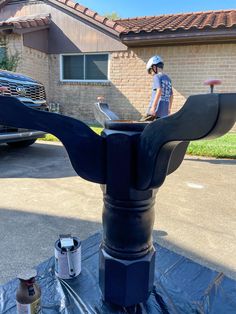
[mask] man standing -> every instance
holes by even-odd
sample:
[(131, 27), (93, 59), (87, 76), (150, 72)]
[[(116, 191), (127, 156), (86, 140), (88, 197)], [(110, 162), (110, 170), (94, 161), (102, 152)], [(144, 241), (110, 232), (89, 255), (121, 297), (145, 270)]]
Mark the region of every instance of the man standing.
[(172, 84), (170, 79), (167, 75), (163, 73), (164, 63), (160, 56), (154, 55), (147, 63), (146, 68), (149, 74), (153, 75), (153, 83), (151, 99), (148, 108), (146, 117), (143, 118), (142, 121), (151, 121), (167, 116), (171, 113), (171, 109), (173, 100), (173, 95)]

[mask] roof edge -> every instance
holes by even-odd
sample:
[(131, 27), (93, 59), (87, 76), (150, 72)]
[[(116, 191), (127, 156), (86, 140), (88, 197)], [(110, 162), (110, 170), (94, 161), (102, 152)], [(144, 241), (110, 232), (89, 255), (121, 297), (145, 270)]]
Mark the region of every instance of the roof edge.
[(125, 30), (125, 28), (116, 22), (98, 14), (97, 12), (93, 11), (88, 8), (81, 5), (80, 4), (70, 0), (46, 0), (46, 2), (53, 4), (70, 12), (74, 14), (92, 24), (105, 30), (115, 36), (119, 37), (120, 33)]
[(38, 29), (48, 28), (50, 27), (51, 19), (51, 15), (49, 14), (40, 14), (42, 15), (37, 14), (39, 15), (20, 16), (7, 19), (4, 21), (0, 21), (0, 30), (5, 30), (3, 31), (12, 30), (22, 33), (23, 32), (27, 32)]
[(140, 16), (129, 18), (120, 19), (114, 20), (115, 22), (119, 23), (119, 21), (127, 21), (143, 19), (147, 18), (147, 19), (151, 18), (162, 17), (179, 16), (187, 15), (192, 14), (203, 14), (212, 13), (229, 12), (236, 11), (235, 7), (234, 9), (233, 7), (232, 9), (218, 10), (199, 11), (185, 12), (179, 13), (161, 14), (160, 15)]
[(128, 34), (124, 34), (120, 36), (122, 43), (129, 47), (142, 46), (149, 46), (154, 44), (163, 45), (189, 44), (212, 43), (236, 42), (236, 26), (233, 31), (229, 32), (223, 29), (219, 30), (213, 30), (215, 31), (210, 30), (192, 31), (173, 32), (167, 31), (161, 33), (157, 32), (153, 32), (148, 34), (143, 32), (144, 33), (132, 34), (133, 35)]

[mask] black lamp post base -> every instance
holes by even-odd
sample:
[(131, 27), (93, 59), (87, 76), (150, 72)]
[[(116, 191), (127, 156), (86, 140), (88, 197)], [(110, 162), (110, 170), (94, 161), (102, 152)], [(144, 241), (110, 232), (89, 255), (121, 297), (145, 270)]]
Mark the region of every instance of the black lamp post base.
[[(167, 175), (171, 174), (181, 165), (189, 141), (202, 139), (218, 137), (228, 132), (233, 126), (236, 120), (236, 94), (211, 94), (207, 95), (198, 95), (189, 97), (182, 109), (174, 114), (149, 124), (130, 121), (114, 121), (118, 117), (107, 110), (109, 106), (105, 106), (105, 120), (110, 119), (105, 124), (105, 129), (100, 137), (84, 123), (69, 117), (30, 108), (22, 103), (15, 97), (0, 96), (0, 124), (15, 127), (42, 131), (53, 134), (60, 139), (65, 146), (73, 166), (78, 175), (85, 179), (102, 185), (104, 196), (103, 225), (103, 233), (104, 243), (100, 248), (100, 277), (99, 282), (105, 301), (127, 307), (147, 301), (150, 294), (153, 289), (155, 254), (151, 237), (154, 220), (154, 210), (155, 190), (162, 186)], [(183, 313), (191, 312), (187, 310)]]
[(134, 260), (125, 260), (117, 259), (106, 253), (101, 245), (99, 252), (99, 284), (103, 294), (104, 301), (116, 304), (125, 307), (134, 305), (140, 303), (145, 302), (148, 298), (153, 288), (155, 264), (155, 250), (153, 246), (151, 251), (142, 258)]

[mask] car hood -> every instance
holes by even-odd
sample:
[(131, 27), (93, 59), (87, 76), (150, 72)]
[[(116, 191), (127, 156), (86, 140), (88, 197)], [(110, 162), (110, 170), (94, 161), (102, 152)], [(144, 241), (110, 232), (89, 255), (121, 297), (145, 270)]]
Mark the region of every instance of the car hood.
[(0, 70), (0, 79), (9, 79), (23, 81), (27, 82), (40, 83), (27, 76), (20, 74), (15, 73), (13, 72), (2, 70)]

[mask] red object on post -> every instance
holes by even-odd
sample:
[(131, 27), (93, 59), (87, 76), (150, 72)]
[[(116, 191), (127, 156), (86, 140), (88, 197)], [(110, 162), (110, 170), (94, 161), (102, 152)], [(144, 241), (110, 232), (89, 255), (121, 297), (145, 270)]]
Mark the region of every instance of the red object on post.
[(204, 80), (204, 85), (208, 85), (210, 86), (210, 90), (212, 94), (213, 93), (214, 87), (214, 85), (221, 85), (222, 83), (222, 81), (218, 79), (209, 79), (205, 81)]

